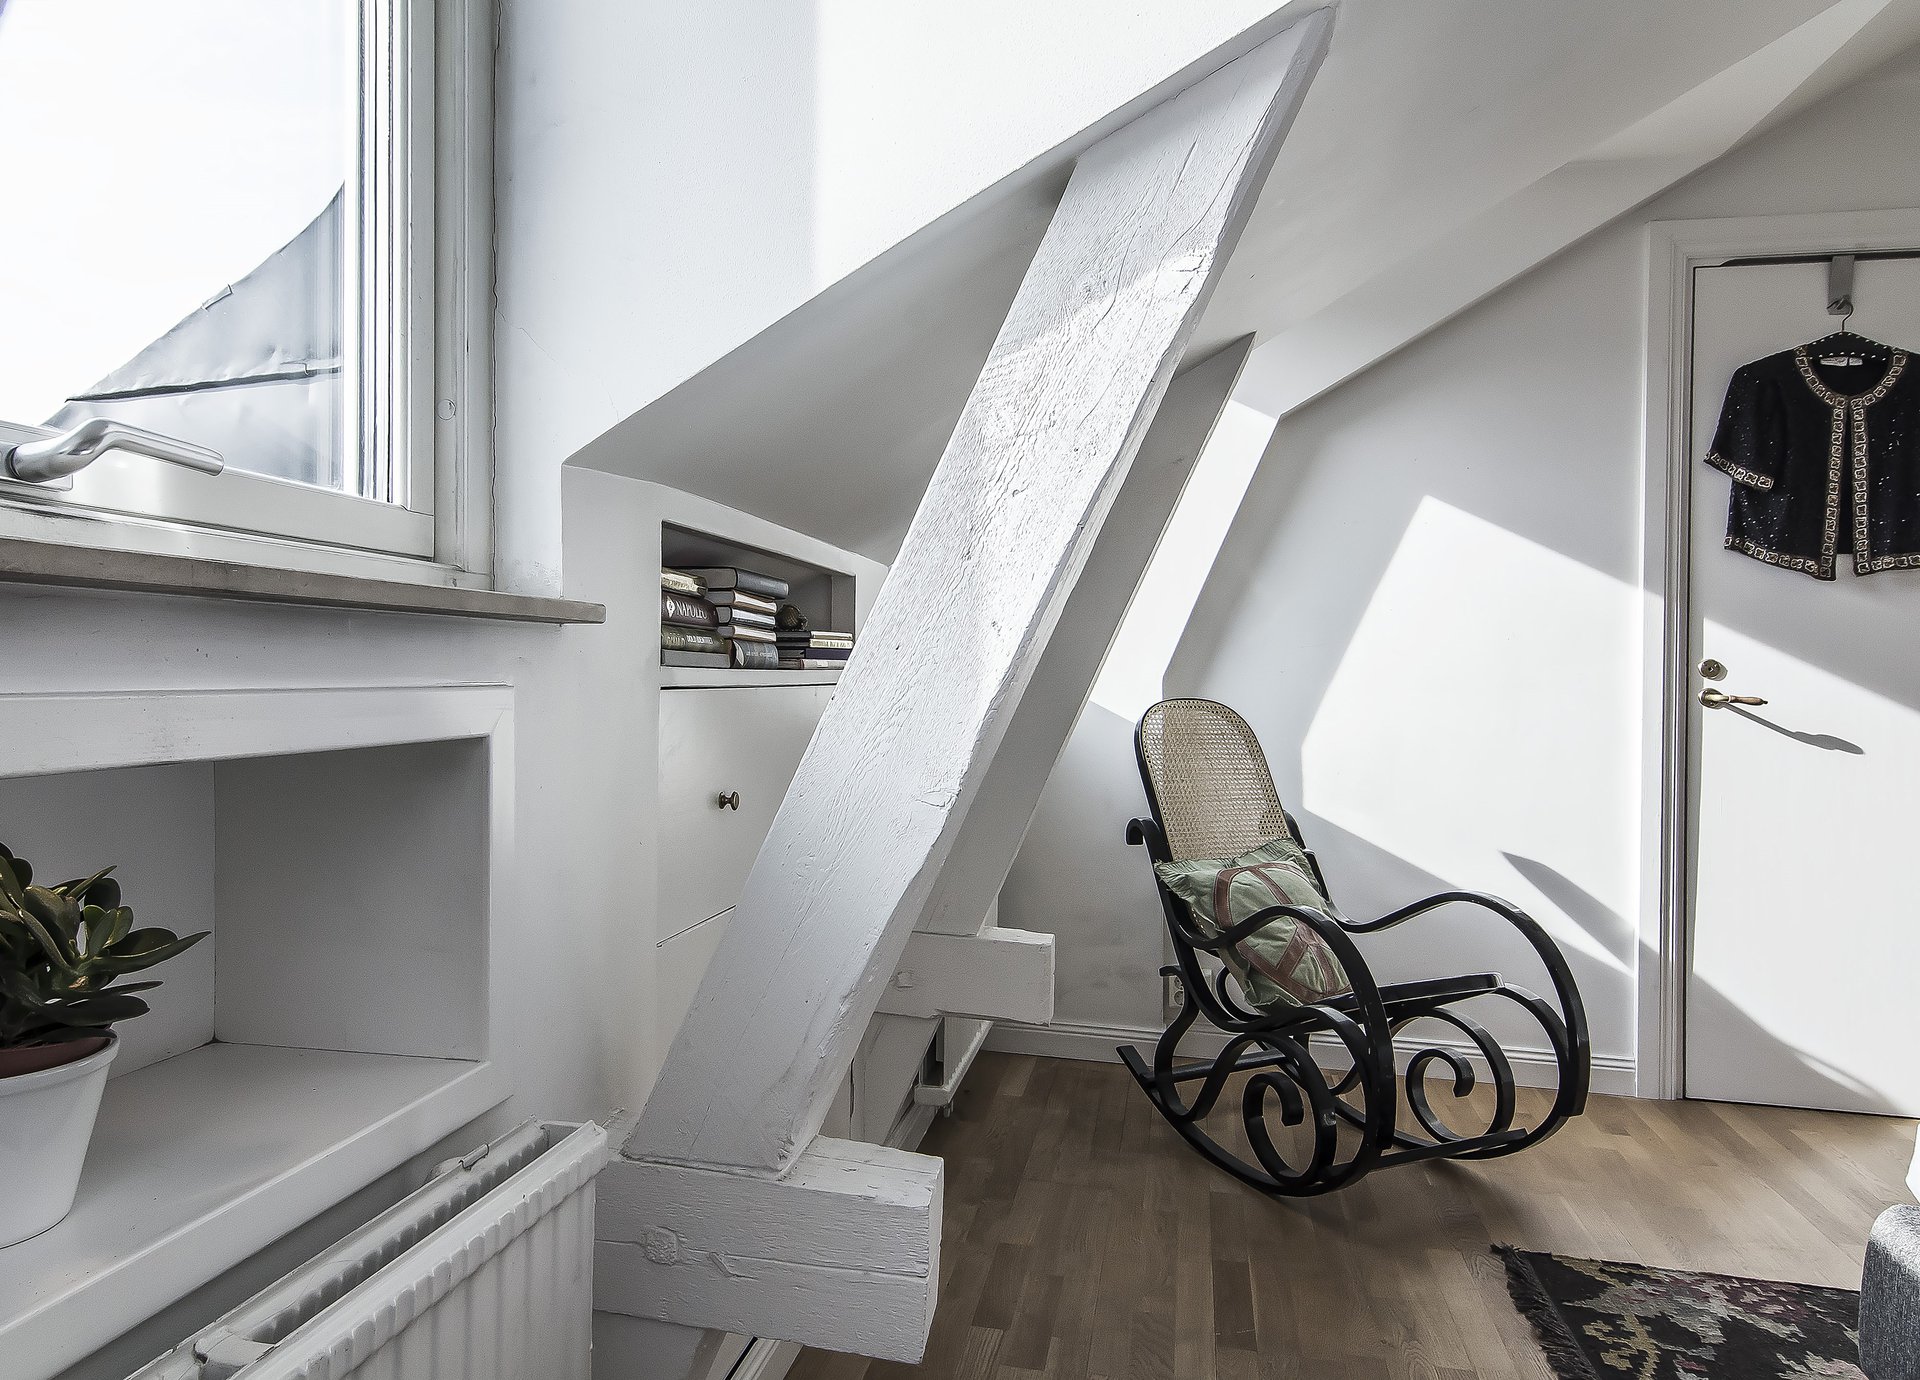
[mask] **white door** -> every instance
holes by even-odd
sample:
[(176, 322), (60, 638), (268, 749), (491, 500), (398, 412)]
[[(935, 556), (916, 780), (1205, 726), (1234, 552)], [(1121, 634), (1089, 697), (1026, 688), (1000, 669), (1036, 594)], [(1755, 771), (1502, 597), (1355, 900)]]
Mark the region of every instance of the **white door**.
[[(1689, 1097), (1908, 1115), (1920, 1114), (1920, 787), (1920, 569), (1853, 576), (1844, 541), (1833, 583), (1776, 568), (1724, 548), (1730, 480), (1703, 465), (1730, 376), (1743, 363), (1826, 334), (1840, 323), (1825, 314), (1826, 270), (1822, 264), (1720, 266), (1697, 271), (1693, 337), (1692, 453), (1692, 855), (1691, 962), (1685, 1002), (1685, 1093)], [(1884, 260), (1859, 263), (1851, 329), (1892, 345), (1920, 350), (1920, 260)], [(1763, 706), (1702, 708), (1697, 695), (1704, 689), (1766, 699)], [(1698, 673), (1709, 659), (1726, 669), (1716, 680)]]

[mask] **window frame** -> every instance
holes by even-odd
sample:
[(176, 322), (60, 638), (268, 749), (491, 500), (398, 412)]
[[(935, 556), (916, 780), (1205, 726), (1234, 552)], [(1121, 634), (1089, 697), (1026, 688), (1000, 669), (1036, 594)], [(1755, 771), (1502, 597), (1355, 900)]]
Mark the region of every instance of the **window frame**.
[[(382, 160), (384, 176), (364, 177), (349, 193), (350, 221), (362, 239), (364, 271), (349, 286), (349, 329), (359, 332), (358, 387), (348, 389), (347, 443), (399, 500), (391, 502), (233, 470), (212, 476), (113, 451), (77, 474), (65, 493), (0, 476), (0, 536), (465, 587), (489, 587), (492, 567), (492, 0), (366, 0), (366, 73), (384, 69), (386, 80), (364, 80), (360, 95), (363, 158)], [(0, 448), (54, 434), (51, 430), (0, 419)]]

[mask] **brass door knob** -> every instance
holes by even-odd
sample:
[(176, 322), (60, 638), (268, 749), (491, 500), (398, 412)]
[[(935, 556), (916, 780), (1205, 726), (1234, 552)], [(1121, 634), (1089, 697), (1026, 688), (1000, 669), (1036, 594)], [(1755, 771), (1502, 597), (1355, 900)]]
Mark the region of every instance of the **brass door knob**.
[(740, 802), (739, 792), (736, 790), (731, 792), (717, 794), (717, 808), (738, 810)]
[(1710, 687), (1701, 690), (1698, 699), (1705, 708), (1713, 709), (1735, 706), (1763, 706), (1769, 702), (1764, 698), (1752, 696), (1732, 695)]

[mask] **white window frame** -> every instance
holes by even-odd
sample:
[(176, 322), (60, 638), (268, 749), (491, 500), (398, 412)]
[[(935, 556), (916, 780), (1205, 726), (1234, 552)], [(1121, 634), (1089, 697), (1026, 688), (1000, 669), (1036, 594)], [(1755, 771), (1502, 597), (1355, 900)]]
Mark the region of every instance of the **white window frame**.
[[(492, 567), (491, 381), (493, 0), (374, 0), (368, 6), (368, 52), (396, 58), (390, 82), (368, 82), (361, 96), (365, 156), (386, 159), (388, 177), (368, 179), (376, 196), (388, 188), (395, 203), (355, 217), (363, 189), (350, 187), (348, 205), (366, 240), (358, 301), (349, 301), (350, 328), (362, 320), (361, 389), (349, 389), (349, 436), (384, 474), (398, 468), (403, 502), (387, 502), (228, 469), (214, 476), (114, 451), (76, 474), (65, 493), (0, 477), (0, 536), (444, 585), (489, 587)], [(0, 419), (0, 450), (53, 432)], [(369, 396), (381, 403), (363, 416), (359, 402)]]

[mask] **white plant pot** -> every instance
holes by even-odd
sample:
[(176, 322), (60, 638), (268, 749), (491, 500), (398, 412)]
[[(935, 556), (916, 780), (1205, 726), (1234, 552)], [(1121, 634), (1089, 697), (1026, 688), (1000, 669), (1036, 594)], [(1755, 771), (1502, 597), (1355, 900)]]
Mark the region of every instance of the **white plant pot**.
[(101, 1050), (74, 1062), (39, 1071), (0, 1078), (0, 1234), (0, 1248), (40, 1234), (60, 1222), (71, 1209), (110, 1065), (118, 1049), (117, 1035)]

